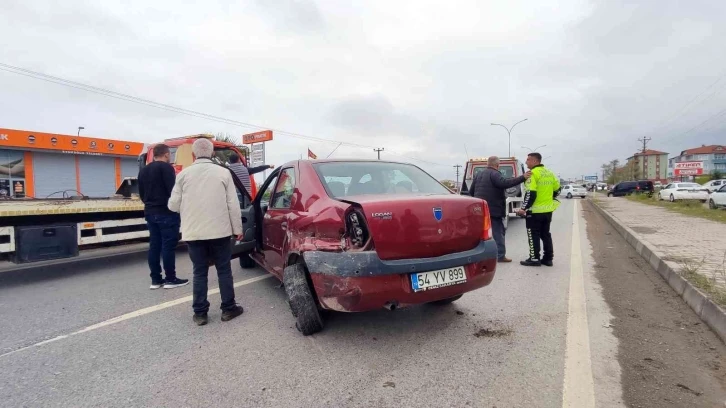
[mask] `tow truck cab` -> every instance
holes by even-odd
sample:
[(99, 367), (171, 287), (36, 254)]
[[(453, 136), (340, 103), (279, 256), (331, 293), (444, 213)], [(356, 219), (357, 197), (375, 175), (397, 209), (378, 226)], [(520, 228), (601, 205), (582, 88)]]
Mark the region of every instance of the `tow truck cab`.
[[(488, 162), (488, 158), (472, 158), (465, 164), (464, 178), (462, 182), (461, 191), (461, 195), (468, 195), (475, 175), (487, 168)], [(517, 209), (521, 207), (524, 195), (522, 185), (507, 189), (505, 193), (507, 197), (507, 212), (508, 216), (505, 219), (505, 228), (509, 217), (515, 217)], [(499, 172), (506, 178), (519, 177), (525, 173), (524, 166), (514, 157), (500, 157), (500, 161)]]

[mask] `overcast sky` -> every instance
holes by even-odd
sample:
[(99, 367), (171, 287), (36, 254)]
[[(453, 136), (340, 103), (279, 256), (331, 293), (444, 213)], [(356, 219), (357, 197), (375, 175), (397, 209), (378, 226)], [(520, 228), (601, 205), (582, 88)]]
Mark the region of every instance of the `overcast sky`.
[[(495, 1), (236, 1), (208, 1), (187, 7), (171, 1), (32, 1), (4, 0), (0, 17), (0, 62), (188, 109), (271, 128), (368, 147), (341, 146), (332, 157), (375, 157), (372, 147), (385, 147), (382, 157), (416, 163), (439, 179), (454, 179), (454, 164), (464, 164), (468, 156), (507, 155), (507, 132), (491, 122), (509, 125), (527, 117), (512, 133), (512, 153), (523, 159), (529, 147), (548, 145), (540, 150), (549, 166), (566, 178), (598, 172), (602, 163), (631, 156), (639, 147), (638, 137), (653, 137), (648, 147), (673, 153), (703, 144), (726, 143), (726, 52), (726, 2), (711, 0)], [(147, 142), (202, 132), (250, 133), (251, 129), (173, 113), (0, 71), (0, 127), (69, 134), (84, 125), (84, 135)], [(268, 162), (278, 164), (304, 156), (308, 147), (321, 158), (329, 155), (337, 143), (313, 142), (279, 134), (267, 147)]]

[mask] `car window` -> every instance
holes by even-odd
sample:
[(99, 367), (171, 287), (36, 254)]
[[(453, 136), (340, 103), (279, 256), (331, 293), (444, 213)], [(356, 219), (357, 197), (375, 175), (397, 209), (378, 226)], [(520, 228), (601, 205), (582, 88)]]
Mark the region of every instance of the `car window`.
[(678, 188), (692, 188), (701, 187), (701, 186), (695, 183), (680, 183), (679, 185), (678, 183)]
[(671, 188), (672, 186), (672, 184), (670, 184), (666, 185), (663, 189), (664, 189), (666, 190)]
[(725, 185), (721, 187), (718, 191), (719, 192), (726, 192), (726, 185)]
[(281, 171), (273, 196), (271, 208), (290, 208), (295, 185), (295, 174), (293, 168), (286, 168)]
[(270, 184), (266, 187), (264, 191), (258, 192), (258, 194), (262, 194), (261, 203), (262, 205), (270, 203), (272, 195), (277, 183), (278, 175), (275, 175), (270, 182)]
[(505, 178), (510, 178), (514, 177), (514, 167), (511, 165), (500, 165), (499, 170), (499, 171), (502, 175)]
[(450, 194), (452, 193), (430, 175), (414, 165), (386, 162), (331, 162), (327, 163), (315, 163), (314, 167), (328, 194), (335, 198), (349, 196), (373, 194), (382, 195), (421, 194)]

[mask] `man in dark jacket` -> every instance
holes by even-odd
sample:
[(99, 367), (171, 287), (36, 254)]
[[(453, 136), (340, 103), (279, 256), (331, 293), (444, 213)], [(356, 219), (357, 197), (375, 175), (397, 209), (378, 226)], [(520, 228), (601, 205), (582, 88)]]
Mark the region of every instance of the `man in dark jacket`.
[[(148, 261), (152, 283), (149, 289), (158, 289), (162, 287), (169, 289), (187, 285), (189, 280), (176, 278), (175, 261), (175, 250), (179, 240), (180, 216), (168, 209), (168, 203), (176, 178), (174, 169), (170, 163), (170, 148), (162, 143), (153, 147), (154, 161), (145, 166), (140, 172), (138, 177), (139, 187), (139, 195), (145, 206), (144, 210), (150, 237)], [(163, 280), (161, 264), (162, 259), (166, 278)]]
[(469, 194), (473, 197), (479, 198), (487, 201), (489, 208), (491, 219), (493, 237), (498, 247), (498, 262), (512, 262), (512, 260), (506, 257), (505, 234), (504, 219), (507, 214), (505, 189), (517, 186), (530, 177), (529, 171), (525, 175), (513, 178), (505, 179), (499, 171), (500, 160), (497, 156), (488, 157), (488, 167), (480, 172), (475, 176), (469, 189)]

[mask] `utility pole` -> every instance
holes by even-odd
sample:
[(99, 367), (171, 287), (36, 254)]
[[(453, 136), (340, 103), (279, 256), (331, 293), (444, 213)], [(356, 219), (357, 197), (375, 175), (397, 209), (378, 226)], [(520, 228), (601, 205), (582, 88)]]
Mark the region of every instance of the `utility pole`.
[(80, 131), (85, 129), (84, 127), (80, 126), (79, 128), (78, 126), (78, 131), (77, 135), (79, 136), (80, 135)]
[(652, 140), (652, 138), (644, 137), (643, 138), (639, 138), (638, 141), (642, 142), (643, 146), (642, 151), (642, 153), (645, 153), (647, 149), (647, 143)]
[(460, 171), (459, 169), (463, 166), (459, 165), (455, 165), (453, 166), (456, 170), (456, 183), (455, 188), (459, 193), (459, 186), (458, 188), (459, 182), (459, 177)]
[(384, 148), (374, 148), (373, 150), (377, 153), (378, 157), (378, 160), (380, 160), (380, 155), (381, 151), (384, 151)]

